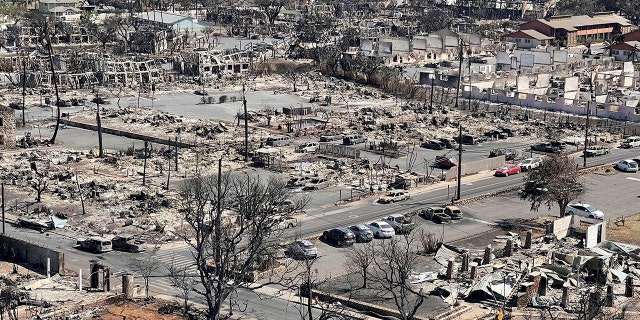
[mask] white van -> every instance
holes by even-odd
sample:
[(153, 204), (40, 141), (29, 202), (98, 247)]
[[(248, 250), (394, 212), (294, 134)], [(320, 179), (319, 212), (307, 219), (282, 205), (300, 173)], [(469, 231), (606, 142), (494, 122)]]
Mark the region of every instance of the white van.
[(640, 147), (640, 137), (638, 136), (630, 136), (632, 137), (628, 137), (620, 146), (622, 148), (631, 148)]
[(307, 142), (306, 142), (298, 146), (296, 149), (297, 152), (307, 153), (311, 153), (316, 152), (319, 147), (319, 143), (318, 142), (314, 142), (311, 141)]
[(343, 144), (346, 145), (354, 145), (356, 144), (363, 143), (367, 140), (363, 136), (355, 134), (356, 135), (345, 135), (343, 138)]
[(280, 135), (281, 136), (271, 136), (267, 138), (266, 145), (275, 147), (286, 146), (290, 144), (291, 142), (288, 136), (284, 136)]

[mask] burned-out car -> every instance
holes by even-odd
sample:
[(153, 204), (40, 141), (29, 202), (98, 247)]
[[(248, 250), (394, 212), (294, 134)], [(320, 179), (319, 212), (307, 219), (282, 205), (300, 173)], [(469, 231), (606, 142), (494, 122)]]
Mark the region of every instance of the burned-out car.
[(112, 248), (115, 250), (129, 252), (141, 252), (146, 250), (147, 245), (145, 241), (141, 240), (135, 236), (131, 235), (120, 235), (115, 237), (111, 240), (112, 244)]

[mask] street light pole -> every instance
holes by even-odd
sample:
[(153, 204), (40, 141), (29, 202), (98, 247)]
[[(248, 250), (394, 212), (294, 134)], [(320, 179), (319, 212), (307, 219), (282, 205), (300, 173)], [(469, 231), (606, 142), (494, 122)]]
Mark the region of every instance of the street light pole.
[(590, 91), (590, 96), (588, 102), (587, 100), (586, 113), (585, 134), (584, 148), (583, 155), (583, 167), (586, 168), (587, 164), (587, 154), (588, 140), (589, 128), (590, 104), (592, 99), (593, 93), (593, 86), (591, 78), (589, 81)]
[(431, 82), (430, 99), (429, 114), (433, 114), (433, 94), (434, 86), (435, 74), (435, 70), (431, 77)]
[[(461, 177), (462, 169), (461, 171), (462, 159), (462, 127), (459, 118), (458, 123), (459, 128), (458, 143), (458, 155), (457, 178), (457, 190), (455, 200), (460, 200), (461, 186)], [(459, 106), (459, 94), (461, 83), (462, 68), (463, 58), (463, 42), (460, 38), (459, 47), (459, 67), (458, 80), (456, 92), (455, 103), (456, 110)]]
[(461, 177), (462, 169), (461, 171), (462, 159), (462, 127), (460, 123), (458, 123), (459, 127), (458, 156), (457, 177), (457, 186), (456, 199), (454, 200), (460, 200), (461, 188)]
[(461, 39), (459, 41), (459, 53), (458, 51), (459, 57), (459, 68), (458, 81), (456, 91), (455, 106), (456, 110), (459, 106), (458, 102), (459, 100), (459, 94), (461, 81), (461, 77), (463, 58), (463, 43)]

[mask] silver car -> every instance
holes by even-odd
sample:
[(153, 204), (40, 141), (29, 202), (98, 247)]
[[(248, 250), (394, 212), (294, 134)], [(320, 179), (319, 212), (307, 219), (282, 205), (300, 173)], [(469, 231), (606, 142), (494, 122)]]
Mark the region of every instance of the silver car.
[(290, 244), (288, 253), (292, 258), (301, 259), (315, 259), (318, 253), (317, 248), (311, 241), (307, 240), (297, 240)]

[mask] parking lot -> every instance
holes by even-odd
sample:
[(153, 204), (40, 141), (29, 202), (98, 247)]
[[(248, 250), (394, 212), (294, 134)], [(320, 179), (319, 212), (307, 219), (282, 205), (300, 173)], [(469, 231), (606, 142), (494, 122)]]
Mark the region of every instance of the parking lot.
[[(490, 198), (460, 207), (463, 213), (463, 218), (446, 224), (437, 224), (418, 216), (413, 218), (418, 227), (411, 234), (417, 234), (422, 231), (434, 233), (438, 238), (442, 237), (446, 243), (466, 238), (479, 233), (493, 231), (506, 223), (518, 222), (522, 219), (528, 219), (540, 216), (559, 216), (559, 210), (556, 205), (549, 209), (542, 206), (538, 212), (530, 212), (530, 204), (519, 199), (516, 192), (502, 196)], [(638, 213), (637, 203), (640, 194), (637, 190), (640, 185), (640, 173), (625, 173), (613, 170), (606, 174), (591, 174), (583, 177), (585, 191), (575, 202), (589, 203), (605, 213), (604, 221), (611, 222), (620, 217)], [(310, 239), (318, 247), (319, 257), (314, 266), (318, 271), (318, 278), (335, 276), (345, 270), (339, 267), (344, 265), (349, 248), (333, 246), (324, 242), (319, 239), (319, 233)], [(367, 203), (362, 210), (381, 211), (394, 211), (390, 208), (405, 206), (413, 202), (420, 201), (413, 197), (408, 200), (391, 204), (379, 204), (372, 200)], [(332, 227), (347, 227), (340, 224), (341, 217), (356, 215), (358, 211), (354, 208), (351, 212), (347, 210), (331, 215), (318, 218), (333, 222)], [(373, 242), (376, 246), (383, 240), (374, 238)], [(490, 243), (474, 243), (480, 248)], [(491, 176), (485, 179), (499, 179)], [(380, 219), (386, 214), (380, 212)], [(364, 245), (356, 242), (355, 246)]]

